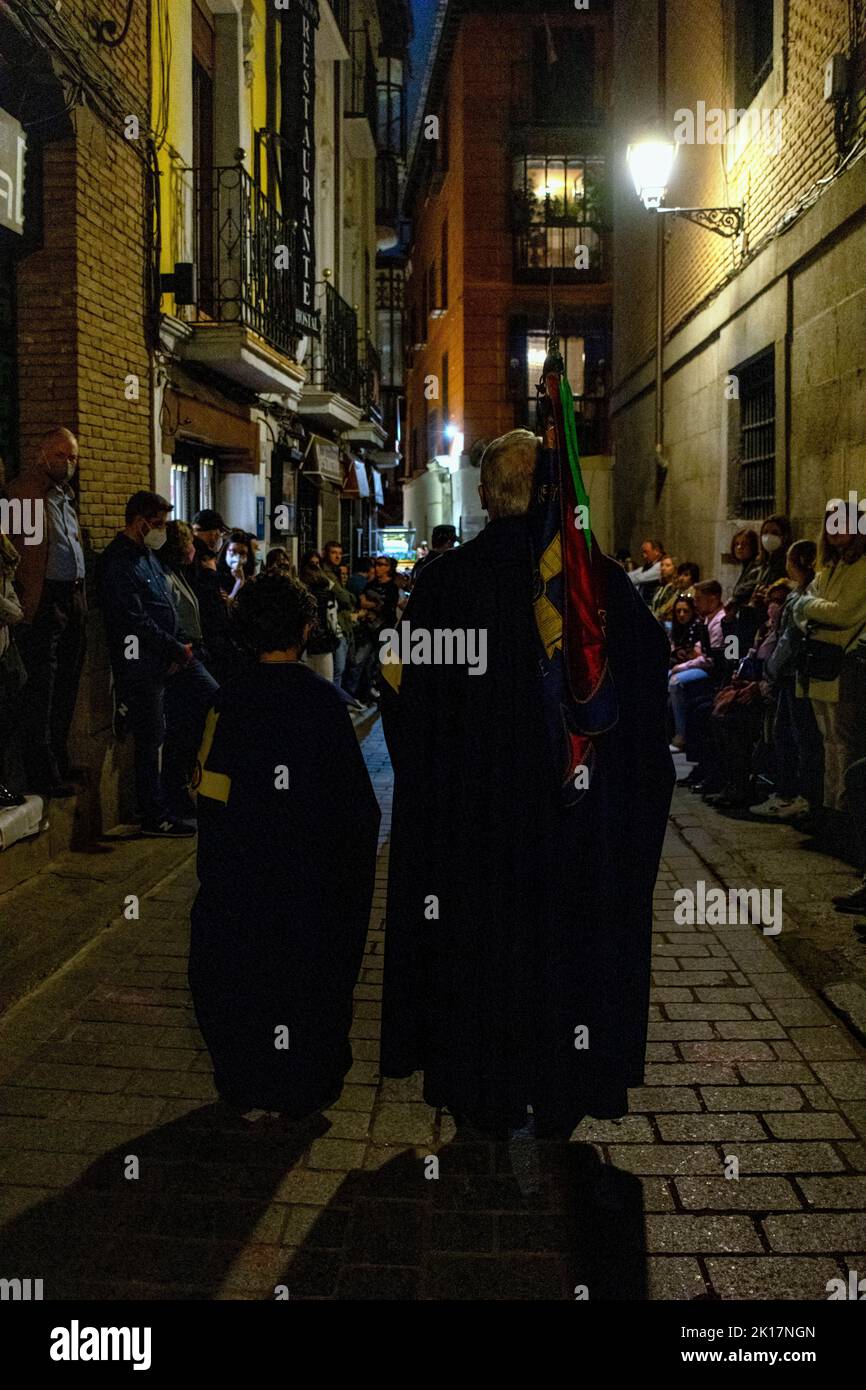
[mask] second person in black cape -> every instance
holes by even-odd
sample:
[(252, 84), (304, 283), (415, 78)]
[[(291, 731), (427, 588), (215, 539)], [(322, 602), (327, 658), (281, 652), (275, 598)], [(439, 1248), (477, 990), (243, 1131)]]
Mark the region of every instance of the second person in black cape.
[(627, 1112), (627, 1088), (642, 1084), (648, 1019), (653, 894), (674, 778), (666, 728), (668, 640), (617, 564), (605, 559), (608, 655), (619, 702), (619, 722), (596, 742), (597, 764), (590, 788), (574, 809), (563, 809), (543, 715), (538, 639), (533, 616), (534, 572), (527, 515), (534, 480), (535, 438), (520, 430), (489, 447), (481, 466), (482, 504), (492, 518), (482, 534), (426, 569), (403, 616), (411, 631), (475, 630), (486, 634), (486, 672), (472, 675), (468, 665), (410, 664), (402, 669), (399, 692), (386, 701), (385, 728), (396, 776), (386, 926), (381, 1071), (398, 1078), (423, 1069), (425, 1100), (495, 1135), (524, 1127), (531, 1106), (537, 1135), (568, 1135), (584, 1116), (617, 1117)]
[(222, 1099), (240, 1112), (264, 1109), (298, 1120), (335, 1102), (352, 1061), (350, 1041), (354, 987), (359, 973), (372, 902), (380, 812), (344, 699), (336, 688), (298, 660), (316, 616), (316, 601), (295, 581), (279, 574), (254, 579), (242, 587), (236, 605), (237, 627), (260, 661), (218, 691), (208, 721), (198, 767), (199, 891), (193, 906), (189, 978), (197, 1020), (213, 1061), (215, 1085)]

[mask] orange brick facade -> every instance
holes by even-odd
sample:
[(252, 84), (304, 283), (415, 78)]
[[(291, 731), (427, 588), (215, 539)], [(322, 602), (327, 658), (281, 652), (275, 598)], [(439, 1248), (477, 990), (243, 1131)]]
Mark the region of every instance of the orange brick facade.
[[(413, 328), (425, 346), (415, 351), (407, 374), (408, 468), (418, 474), (434, 452), (425, 441), (425, 385), (433, 375), (441, 379), (443, 354), (448, 354), (448, 416), (463, 433), (467, 452), (475, 441), (492, 438), (522, 423), (522, 406), (510, 385), (510, 324), (517, 318), (533, 329), (544, 329), (548, 320), (549, 293), (547, 283), (520, 283), (513, 271), (514, 239), (511, 222), (512, 156), (518, 149), (585, 153), (573, 129), (551, 132), (523, 146), (516, 144), (514, 106), (529, 89), (533, 40), (545, 24), (539, 10), (466, 6), (458, 22), (449, 58), (443, 61), (442, 99), (427, 106), (422, 115), (447, 120), (447, 166), (439, 186), (429, 170), (418, 180), (406, 210), (413, 222), (411, 274), (407, 288), (407, 339), (411, 349)], [(552, 42), (565, 29), (591, 25), (595, 37), (596, 107), (606, 106), (610, 39), (606, 5), (591, 13), (549, 14)], [(604, 315), (612, 299), (610, 282), (561, 283), (554, 285), (554, 310), (578, 316), (588, 308)], [(449, 291), (445, 316), (421, 322), (425, 280), (434, 261), (438, 283), (441, 263), (441, 227), (448, 218)], [(576, 93), (574, 125), (580, 118), (580, 93)], [(428, 401), (442, 412), (442, 399)]]

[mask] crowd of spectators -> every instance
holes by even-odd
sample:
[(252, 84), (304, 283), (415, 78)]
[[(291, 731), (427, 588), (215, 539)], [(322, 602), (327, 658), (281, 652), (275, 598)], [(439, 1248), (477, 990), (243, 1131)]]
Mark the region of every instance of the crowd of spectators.
[(633, 568), (627, 551), (616, 555), (645, 601), (668, 632), (670, 643), (669, 697), (671, 750), (692, 765), (685, 784), (712, 806), (764, 819), (791, 822), (830, 850), (858, 864), (865, 882), (853, 895), (833, 900), (840, 911), (866, 911), (866, 501), (842, 525), (838, 503), (829, 503), (819, 539), (794, 539), (787, 516), (769, 515), (758, 529), (742, 528), (732, 537), (730, 550), (740, 570), (728, 596), (717, 578), (701, 580), (696, 564), (678, 564), (658, 539), (643, 542), (641, 567)]

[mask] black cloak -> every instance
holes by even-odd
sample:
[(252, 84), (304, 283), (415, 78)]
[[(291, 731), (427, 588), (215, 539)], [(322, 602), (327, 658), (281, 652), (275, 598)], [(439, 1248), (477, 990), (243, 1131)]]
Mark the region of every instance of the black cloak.
[(216, 695), (200, 757), (198, 865), (200, 888), (193, 906), (189, 980), (198, 1023), (213, 1060), (215, 1085), (224, 1100), (243, 1109), (262, 1108), (300, 1117), (334, 1101), (353, 1059), (349, 1039), (354, 988), (361, 964), (373, 892), (380, 811), (346, 706), (336, 688), (300, 663), (264, 663), (225, 685)]
[(487, 673), (471, 675), (467, 665), (413, 664), (403, 667), (399, 694), (388, 700), (385, 727), (396, 775), (386, 928), (381, 1071), (397, 1078), (423, 1068), (425, 1099), (494, 1132), (525, 1125), (528, 1104), (533, 1107), (537, 1133), (568, 1133), (585, 1114), (616, 1118), (627, 1111), (626, 1087), (642, 1084), (648, 1013), (653, 892), (674, 778), (666, 728), (668, 641), (620, 567), (606, 560), (608, 654), (619, 702), (618, 724), (599, 738), (593, 783), (575, 808), (562, 809), (543, 714), (528, 521), (522, 517), (492, 521), (480, 536), (424, 569), (403, 617), (411, 630), (474, 629), (487, 632)]

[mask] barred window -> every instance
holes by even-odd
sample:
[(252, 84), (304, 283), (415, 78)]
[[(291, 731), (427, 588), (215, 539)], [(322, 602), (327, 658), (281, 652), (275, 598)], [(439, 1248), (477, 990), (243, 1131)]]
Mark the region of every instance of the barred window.
[(514, 160), (512, 186), (512, 225), (515, 236), (515, 271), (519, 278), (532, 278), (533, 272), (558, 271), (557, 279), (580, 279), (604, 271), (605, 233), (608, 221), (606, 202), (605, 164), (603, 159), (572, 156), (541, 156), (525, 155)]
[(740, 418), (738, 464), (739, 503), (738, 514), (744, 518), (759, 518), (775, 510), (776, 407), (775, 392), (775, 354), (772, 348), (735, 372), (739, 384)]

